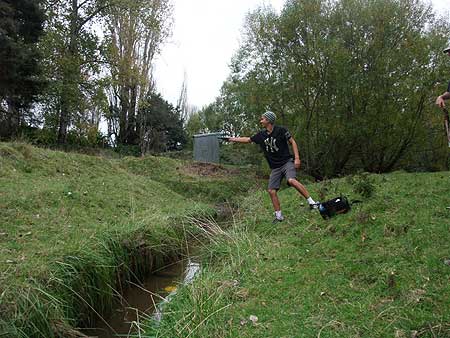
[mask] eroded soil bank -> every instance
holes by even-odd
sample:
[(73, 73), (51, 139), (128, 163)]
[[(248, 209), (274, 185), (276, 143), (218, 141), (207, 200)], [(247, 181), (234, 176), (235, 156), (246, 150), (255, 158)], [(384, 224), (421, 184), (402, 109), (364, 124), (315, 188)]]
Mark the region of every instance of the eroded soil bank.
[(159, 269), (143, 280), (142, 284), (131, 283), (129, 287), (125, 289), (113, 309), (111, 315), (106, 318), (100, 317), (97, 319), (92, 328), (84, 328), (80, 330), (84, 334), (89, 337), (110, 338), (119, 336), (124, 337), (129, 335), (138, 333), (140, 320), (153, 316), (156, 320), (160, 320), (163, 314), (163, 304), (170, 301), (180, 284), (186, 284), (192, 282), (195, 275), (199, 272), (200, 265), (194, 257), (179, 260), (169, 264)]

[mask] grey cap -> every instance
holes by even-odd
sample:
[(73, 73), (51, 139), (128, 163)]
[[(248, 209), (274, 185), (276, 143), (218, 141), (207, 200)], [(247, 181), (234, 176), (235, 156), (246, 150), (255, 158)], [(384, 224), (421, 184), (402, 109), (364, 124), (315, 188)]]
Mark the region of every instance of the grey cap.
[(443, 50), (443, 53), (449, 53), (450, 51), (450, 46), (449, 46)]
[(262, 117), (266, 118), (271, 124), (275, 124), (274, 123), (276, 119), (276, 117), (275, 113), (274, 113), (270, 111), (266, 111), (266, 112), (262, 114)]

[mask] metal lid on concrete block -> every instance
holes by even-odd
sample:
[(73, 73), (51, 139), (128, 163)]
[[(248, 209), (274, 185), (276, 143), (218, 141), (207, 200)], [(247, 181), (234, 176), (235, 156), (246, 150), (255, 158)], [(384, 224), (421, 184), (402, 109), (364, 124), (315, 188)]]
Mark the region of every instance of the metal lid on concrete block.
[(216, 132), (215, 133), (211, 133), (199, 134), (193, 136), (194, 138), (205, 137), (211, 137), (215, 136), (216, 137), (224, 135), (222, 134), (224, 133)]

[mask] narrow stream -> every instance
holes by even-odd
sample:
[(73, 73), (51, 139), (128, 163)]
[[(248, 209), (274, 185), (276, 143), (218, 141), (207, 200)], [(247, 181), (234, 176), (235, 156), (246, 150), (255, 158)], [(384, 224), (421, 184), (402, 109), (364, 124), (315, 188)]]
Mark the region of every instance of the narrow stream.
[(160, 305), (169, 301), (176, 292), (177, 286), (181, 284), (189, 284), (200, 269), (200, 264), (195, 261), (196, 260), (191, 258), (176, 262), (168, 266), (149, 276), (144, 282), (142, 286), (134, 285), (123, 292), (121, 304), (114, 308), (110, 317), (103, 320), (99, 320), (95, 328), (83, 328), (81, 331), (86, 335), (90, 337), (106, 338), (121, 337), (127, 337), (129, 334), (136, 333), (136, 327), (133, 323), (137, 321), (139, 316), (152, 314), (156, 320), (161, 320), (163, 313)]

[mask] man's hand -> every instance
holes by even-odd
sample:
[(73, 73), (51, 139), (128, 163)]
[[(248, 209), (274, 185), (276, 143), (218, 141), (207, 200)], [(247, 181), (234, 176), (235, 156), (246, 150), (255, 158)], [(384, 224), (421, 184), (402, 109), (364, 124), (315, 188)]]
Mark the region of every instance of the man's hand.
[(301, 163), (300, 159), (296, 158), (294, 161), (294, 165), (296, 169), (300, 169), (301, 165)]
[(438, 96), (438, 98), (436, 100), (436, 106), (437, 104), (440, 108), (444, 108), (445, 106), (445, 101), (443, 97), (442, 96)]

